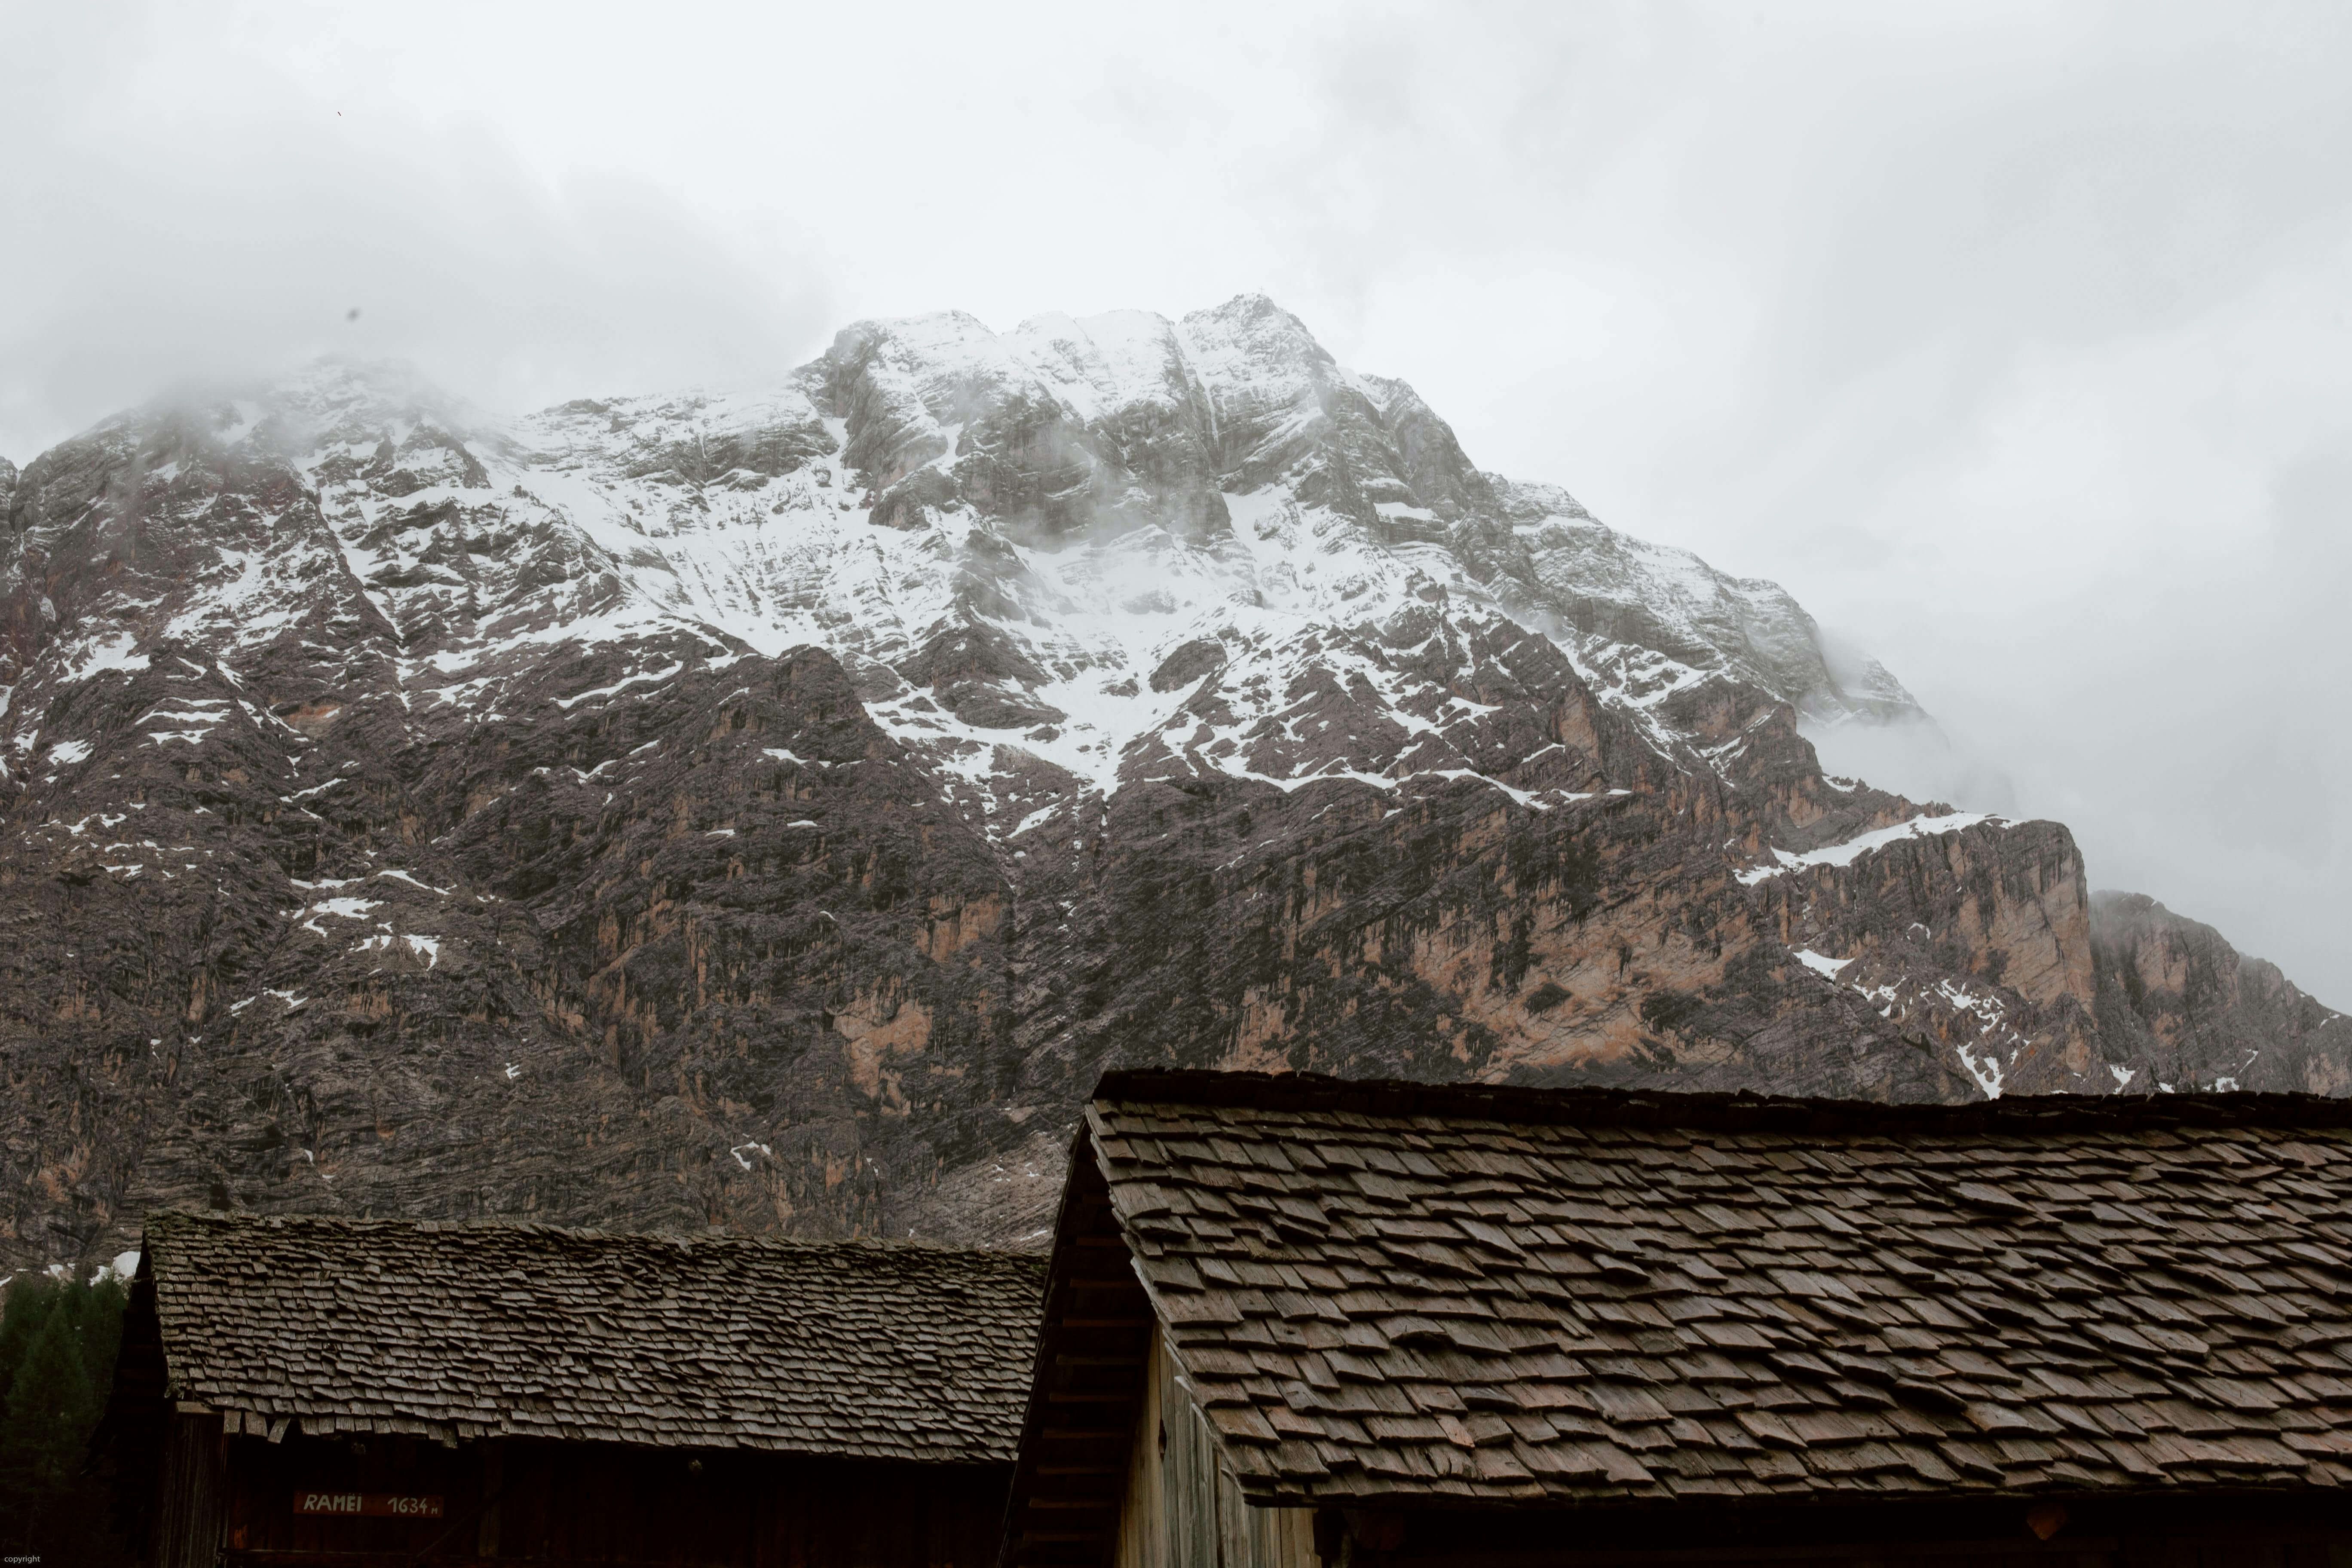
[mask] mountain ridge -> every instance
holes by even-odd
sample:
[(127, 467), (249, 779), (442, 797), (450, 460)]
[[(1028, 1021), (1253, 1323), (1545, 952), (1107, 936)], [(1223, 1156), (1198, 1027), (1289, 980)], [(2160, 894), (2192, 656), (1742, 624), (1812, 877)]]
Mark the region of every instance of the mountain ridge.
[[(574, 400), (515, 421), (470, 413), (403, 370), (319, 366), (278, 384), (145, 405), (51, 449), (14, 477), (0, 582), (0, 790), (17, 944), (0, 957), (0, 1058), (20, 1094), (4, 1137), (17, 1257), (110, 1247), (155, 1202), (1021, 1240), (1050, 1201), (1068, 1121), (1096, 1070), (1153, 1062), (1923, 1098), (2231, 1082), (2343, 1090), (2344, 1020), (2165, 916), (2095, 901), (2065, 828), (1954, 812), (1825, 775), (1798, 726), (1920, 716), (1883, 668), (1843, 660), (1784, 591), (1608, 530), (1562, 490), (1484, 473), (1407, 383), (1346, 371), (1272, 301), (1247, 296), (1189, 316), (1040, 317), (1004, 335), (955, 314), (849, 326), (820, 357), (762, 390)], [(2175, 979), (2180, 952), (2236, 987)]]

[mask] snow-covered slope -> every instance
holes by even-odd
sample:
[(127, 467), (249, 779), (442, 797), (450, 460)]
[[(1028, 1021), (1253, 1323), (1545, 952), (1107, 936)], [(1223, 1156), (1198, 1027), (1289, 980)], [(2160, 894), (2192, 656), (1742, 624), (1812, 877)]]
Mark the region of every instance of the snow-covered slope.
[[(174, 412), (181, 438), (242, 461), (287, 464), (299, 483), (171, 583), (118, 584), (79, 608), (79, 643), (47, 662), (76, 670), (125, 637), (187, 638), (234, 654), (318, 614), (322, 584), (390, 627), (401, 699), (490, 716), (518, 657), (575, 642), (642, 647), (635, 675), (658, 673), (678, 635), (705, 637), (712, 653), (820, 645), (846, 663), (877, 721), (937, 762), (994, 835), (1034, 816), (997, 808), (1009, 795), (1113, 793), (1123, 779), (1202, 768), (1286, 784), (1340, 773), (1395, 784), (1477, 772), (1479, 641), (1522, 624), (1551, 636), (1601, 692), (1669, 750), (1692, 745), (1727, 682), (1832, 721), (1916, 713), (1909, 697), (1875, 665), (1841, 683), (1810, 617), (1774, 584), (1723, 577), (1694, 556), (1622, 537), (1595, 521), (1563, 491), (1481, 474), (1408, 385), (1339, 367), (1292, 316), (1248, 297), (1175, 321), (1140, 312), (1038, 319), (1001, 335), (960, 313), (849, 328), (820, 361), (763, 393), (578, 401), (509, 426), (483, 419), (395, 368), (323, 365), (289, 384)], [(351, 645), (321, 654), (321, 678), (350, 680)], [(128, 439), (153, 410), (96, 434)], [(213, 500), (174, 496), (181, 521)]]

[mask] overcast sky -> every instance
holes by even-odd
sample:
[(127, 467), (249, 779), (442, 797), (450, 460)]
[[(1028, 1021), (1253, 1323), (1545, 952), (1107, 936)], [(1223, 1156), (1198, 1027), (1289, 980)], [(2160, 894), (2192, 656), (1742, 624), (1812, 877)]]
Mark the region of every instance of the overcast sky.
[(1414, 382), (1483, 466), (1566, 484), (1613, 525), (1787, 584), (1831, 629), (1885, 661), (1945, 725), (1950, 755), (1829, 745), (1880, 782), (2070, 823), (2098, 886), (2145, 889), (2275, 962), (2325, 1001), (2352, 1007), (2352, 679), (2345, 609), (2352, 554), (2352, 6), (1970, 4), (1101, 6), (446, 4), (117, 5), (0, 0), (0, 454), (17, 459), (181, 376), (275, 367), (328, 349), (404, 356), (489, 407), (774, 374), (857, 318), (958, 306), (1001, 328), (1044, 310), (1192, 309), (1260, 289), (1297, 311), (1346, 363)]

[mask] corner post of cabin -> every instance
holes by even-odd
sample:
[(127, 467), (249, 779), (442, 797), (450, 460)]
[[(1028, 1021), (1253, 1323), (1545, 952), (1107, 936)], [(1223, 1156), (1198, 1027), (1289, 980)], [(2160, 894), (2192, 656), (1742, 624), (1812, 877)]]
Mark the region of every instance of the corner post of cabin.
[(173, 1407), (166, 1436), (153, 1541), (152, 1568), (215, 1568), (222, 1547), (226, 1468), (224, 1416), (201, 1404), (176, 1402)]

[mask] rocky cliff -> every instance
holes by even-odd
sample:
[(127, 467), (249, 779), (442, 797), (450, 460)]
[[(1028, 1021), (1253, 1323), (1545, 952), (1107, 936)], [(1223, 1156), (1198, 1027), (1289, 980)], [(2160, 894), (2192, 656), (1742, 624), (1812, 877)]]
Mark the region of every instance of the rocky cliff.
[(1918, 716), (1879, 667), (1838, 660), (1787, 594), (1604, 528), (1563, 491), (1481, 472), (1409, 385), (1344, 370), (1285, 311), (1253, 297), (1187, 317), (1047, 318), (1000, 335), (961, 315), (856, 326), (778, 385), (744, 394), (576, 401), (518, 423), (484, 418), (396, 369), (342, 366), (133, 411), (6, 473), (0, 566), (0, 878), (11, 940), (0, 952), (0, 1176), (13, 1203), (0, 1248), (17, 1262), (111, 1250), (155, 1203), (1014, 1241), (1044, 1225), (1076, 1104), (1103, 1067), (1156, 1062), (1918, 1098), (2242, 1084), (2341, 1090), (2352, 1054), (2344, 1022), (2206, 931), (2129, 899), (2094, 898), (2065, 828), (1963, 815), (1824, 775), (1797, 726)]
[(2215, 930), (2176, 914), (2144, 895), (2103, 890), (2092, 898), (2092, 943), (2100, 1030), (2131, 1059), (2144, 1063), (2159, 1092), (2185, 1085), (2249, 1090), (2310, 1090), (2339, 1096), (2352, 1091), (2347, 1045), (2352, 1043), (2352, 1019), (2325, 1007), (2293, 985), (2274, 964), (2238, 953)]

